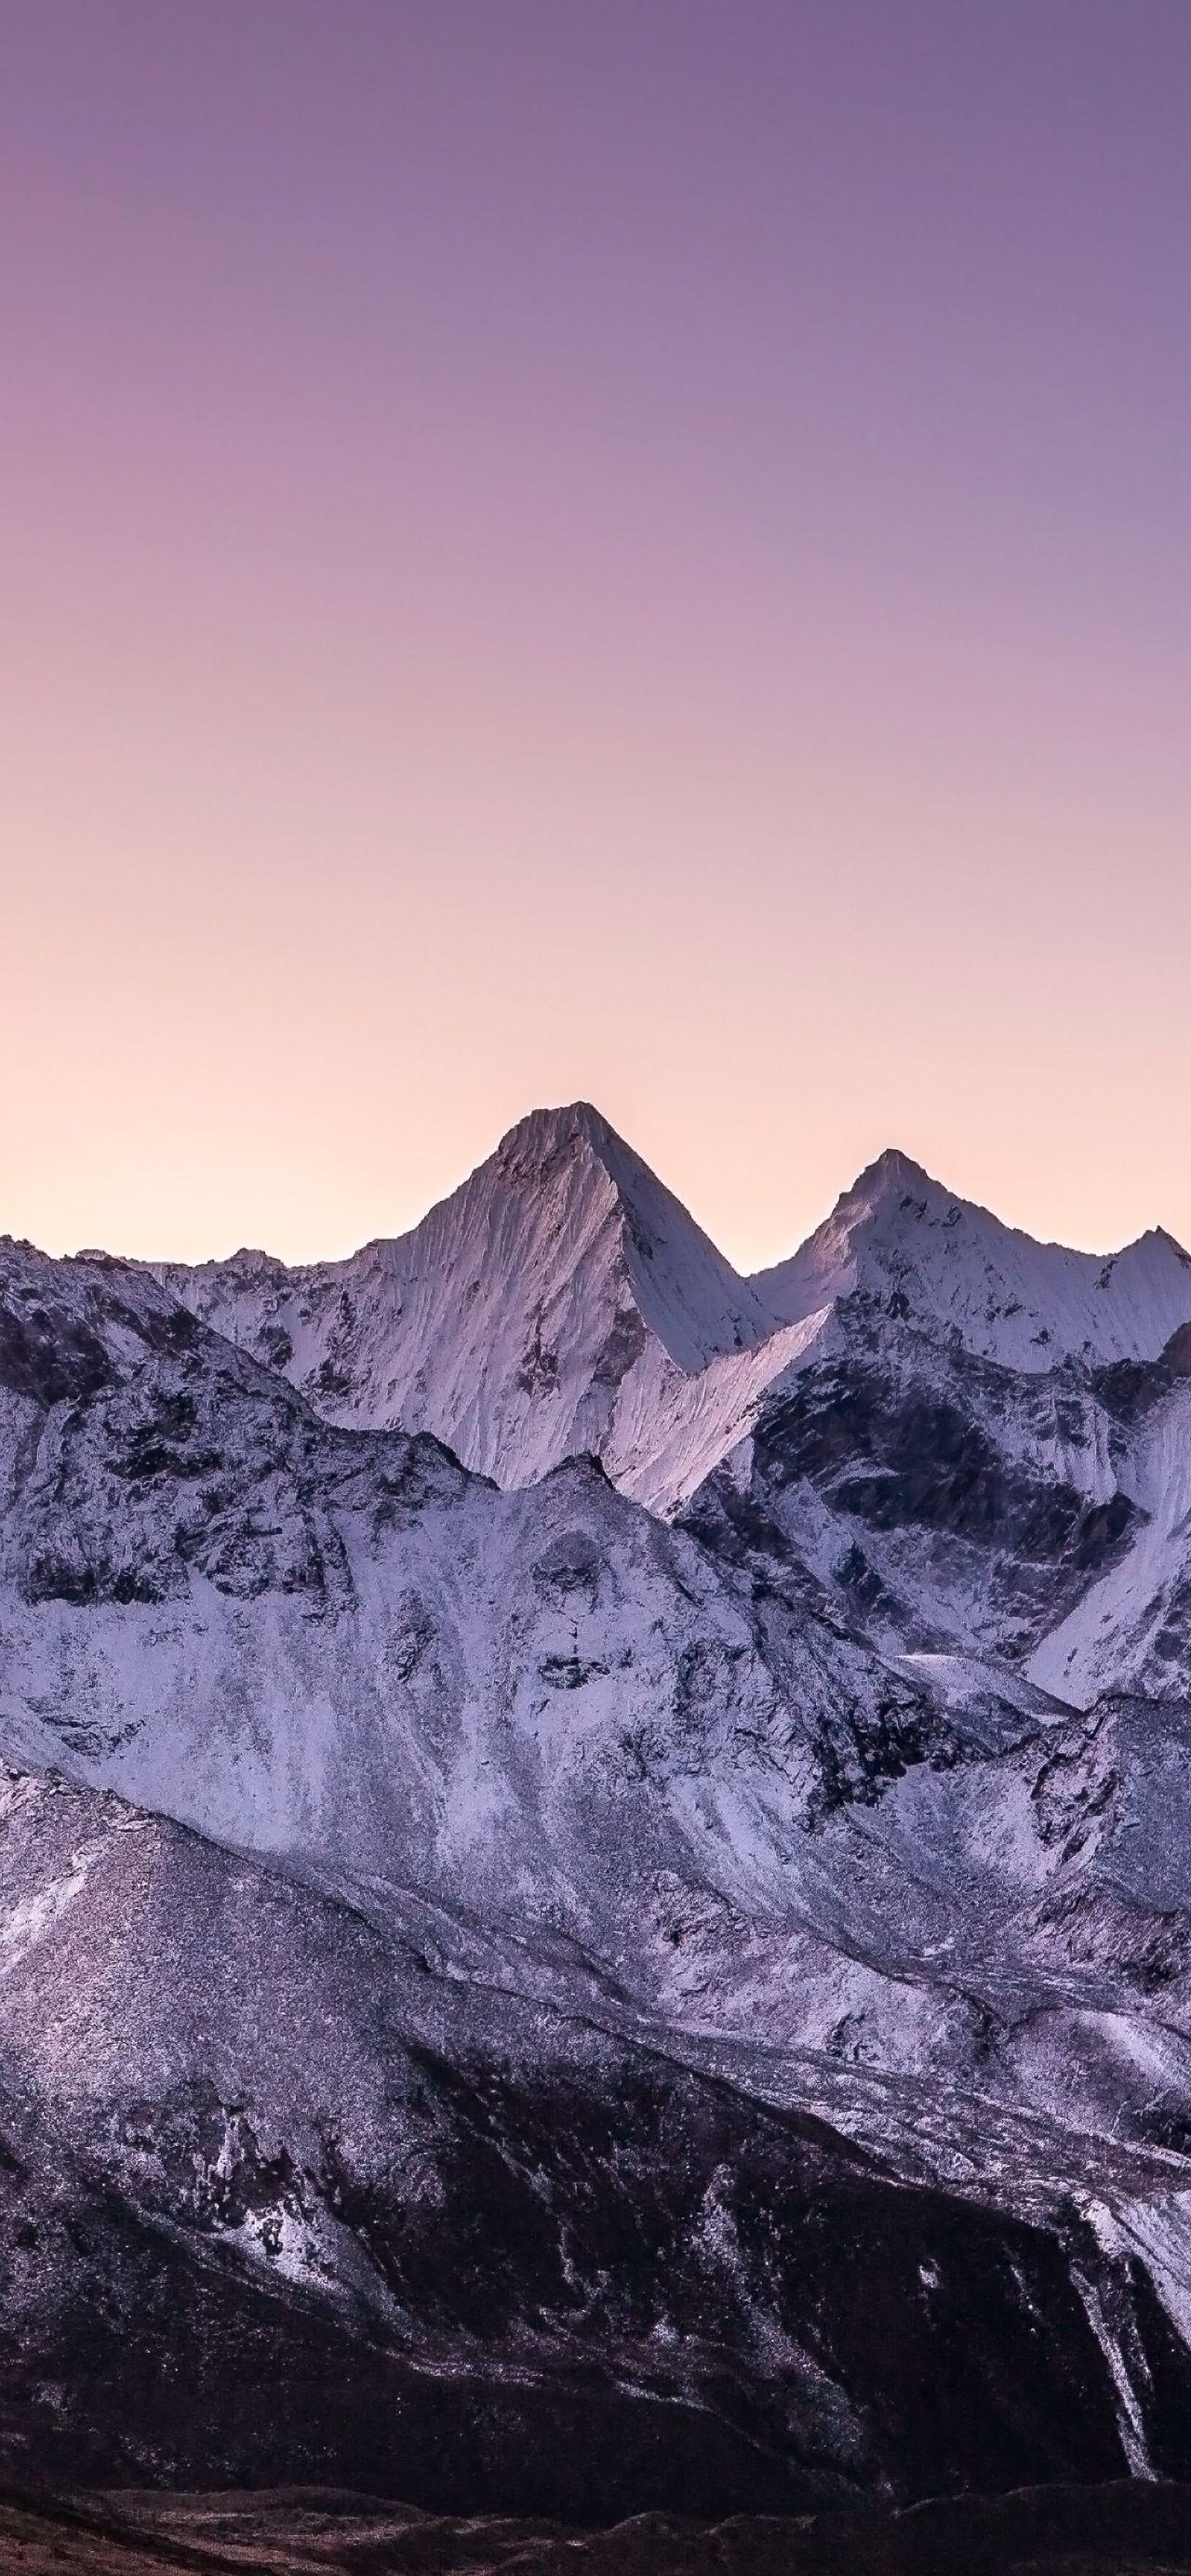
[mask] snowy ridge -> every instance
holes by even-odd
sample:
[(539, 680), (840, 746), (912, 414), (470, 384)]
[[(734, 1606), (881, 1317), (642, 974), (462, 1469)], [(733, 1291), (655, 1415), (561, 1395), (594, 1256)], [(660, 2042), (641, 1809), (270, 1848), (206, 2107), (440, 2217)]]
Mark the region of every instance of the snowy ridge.
[(1191, 1258), (1161, 1229), (1152, 1230), (1116, 1254), (1104, 1258), (1034, 1241), (977, 1206), (952, 1195), (907, 1156), (889, 1150), (862, 1175), (793, 1258), (758, 1275), (752, 1283), (760, 1299), (784, 1322), (796, 1321), (838, 1298), (860, 1292), (888, 1311), (951, 1335), (973, 1352), (1021, 1370), (1042, 1372), (1067, 1355), (1098, 1362), (1157, 1358), (1177, 1328), (1191, 1317)]

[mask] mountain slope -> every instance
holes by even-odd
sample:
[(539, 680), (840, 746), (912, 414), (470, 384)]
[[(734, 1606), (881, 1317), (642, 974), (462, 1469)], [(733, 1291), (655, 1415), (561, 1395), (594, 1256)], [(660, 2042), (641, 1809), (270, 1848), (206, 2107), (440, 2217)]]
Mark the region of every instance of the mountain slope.
[(401, 1935), (141, 1812), (57, 1782), (0, 1779), (0, 2252), (0, 2423), (10, 2467), (63, 2481), (352, 2484), (436, 2507), (612, 2515), (655, 2504), (700, 2514), (1138, 2471), (1178, 2474), (1188, 2361), (1170, 2321), (1190, 2164), (1100, 2141), (1083, 2147), (1079, 2212), (1062, 2134), (971, 2120), (966, 2188), (907, 2173), (776, 2094), (772, 2070), (727, 2078), (675, 2053), (431, 1974)]
[(574, 1461), (535, 1486), (505, 1494), (469, 1474), (432, 1439), (329, 1426), (283, 1381), (184, 1315), (185, 1348), (130, 1365), (60, 1403), (15, 1396), (0, 1432), (0, 1474), (8, 1501), (0, 1537), (0, 1608), (5, 1648), (0, 1727), (8, 1751), (39, 1766), (62, 1764), (226, 1840), (278, 1854), (338, 1885), (415, 1886), (500, 1924), (580, 1943), (620, 1974), (665, 1885), (718, 1879), (739, 1896), (760, 1870), (781, 1875), (789, 1821), (866, 1775), (878, 1710), (885, 1761), (897, 1765), (933, 1740), (931, 1700), (822, 1618), (810, 1575), (759, 1613), (711, 1556), (619, 1495), (594, 1461)]
[(1039, 1242), (947, 1191), (908, 1157), (890, 1150), (862, 1175), (793, 1258), (759, 1274), (752, 1283), (760, 1300), (781, 1322), (795, 1322), (839, 1298), (861, 1292), (882, 1310), (954, 1339), (978, 1355), (1027, 1372), (1048, 1369), (1066, 1355), (1097, 1363), (1158, 1357), (1176, 1329), (1191, 1317), (1191, 1259), (1161, 1228), (1105, 1258)]
[[(427, 1438), (328, 1426), (287, 1384), (187, 1317), (183, 1348), (108, 1356), (103, 1383), (58, 1400), (12, 1395), (0, 1456), (7, 1505), (0, 1537), (0, 1748), (22, 1765), (63, 1769), (236, 1846), (270, 1856), (387, 1925), (414, 1905), (426, 1955), (532, 1996), (777, 2046), (839, 2049), (884, 2069), (966, 2083), (996, 2064), (1008, 2096), (1044, 2109), (1076, 2091), (1084, 2119), (1107, 2124), (1142, 2116), (1117, 2035), (1146, 2017), (1111, 1910), (1079, 1969), (1029, 1928), (1062, 1879), (1037, 1790), (1070, 1712), (985, 1659), (963, 1662), (954, 1629), (974, 1547), (961, 1486), (958, 1575), (941, 1554), (935, 1594), (954, 1621), (951, 1635), (898, 1626), (866, 1637), (851, 1593), (785, 1509), (812, 1472), (824, 1421), (862, 1447), (839, 1385), (804, 1372), (793, 1426), (787, 1413), (754, 1446), (755, 1498), (714, 1485), (689, 1527), (668, 1527), (617, 1493), (594, 1461), (572, 1462), (535, 1486), (502, 1494)], [(1057, 1509), (1045, 1441), (1005, 1505), (1018, 1537), (1040, 1523), (1022, 1618), (1089, 1588), (1099, 1563), (1077, 1491)], [(1158, 1933), (1163, 2029), (1145, 2035), (1146, 2064), (1162, 2059), (1172, 2099), (1186, 2094), (1182, 1932)], [(915, 1380), (873, 1375), (867, 1391), (878, 1438), (896, 1443)], [(977, 1383), (969, 1402), (1003, 1401), (1003, 1372), (952, 1354)], [(48, 1315), (57, 1265), (43, 1264)]]

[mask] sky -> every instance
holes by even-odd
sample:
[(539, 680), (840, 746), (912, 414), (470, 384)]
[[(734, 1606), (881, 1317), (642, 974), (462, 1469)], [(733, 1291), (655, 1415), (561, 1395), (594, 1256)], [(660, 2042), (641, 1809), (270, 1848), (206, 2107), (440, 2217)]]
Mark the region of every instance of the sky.
[(0, 0), (0, 1228), (45, 1244), (197, 1258), (248, 1242), (309, 1259), (412, 1224), (532, 1105), (594, 1098), (742, 1267), (785, 1254), (887, 1143), (1031, 1231), (1105, 1250), (1159, 1220), (1191, 1242), (1191, 9), (1185, 0)]

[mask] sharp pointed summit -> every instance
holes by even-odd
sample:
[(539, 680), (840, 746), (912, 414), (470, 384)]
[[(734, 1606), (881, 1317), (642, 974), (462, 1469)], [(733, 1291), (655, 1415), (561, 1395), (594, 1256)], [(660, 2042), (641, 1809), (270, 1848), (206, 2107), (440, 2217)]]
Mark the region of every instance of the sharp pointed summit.
[(843, 1194), (845, 1198), (854, 1198), (872, 1191), (922, 1185), (932, 1188), (938, 1187), (922, 1165), (898, 1147), (888, 1146), (859, 1175), (850, 1192)]
[(578, 1452), (598, 1451), (614, 1471), (631, 1469), (670, 1383), (701, 1371), (716, 1353), (750, 1348), (773, 1330), (768, 1309), (652, 1172), (591, 1103), (534, 1111), (508, 1131), (490, 1157), (407, 1236), (373, 1242), (347, 1261), (290, 1270), (254, 1254), (192, 1270), (170, 1267), (159, 1275), (204, 1321), (293, 1379), (328, 1418), (345, 1424), (432, 1430), (471, 1467), (505, 1484), (524, 1483)]

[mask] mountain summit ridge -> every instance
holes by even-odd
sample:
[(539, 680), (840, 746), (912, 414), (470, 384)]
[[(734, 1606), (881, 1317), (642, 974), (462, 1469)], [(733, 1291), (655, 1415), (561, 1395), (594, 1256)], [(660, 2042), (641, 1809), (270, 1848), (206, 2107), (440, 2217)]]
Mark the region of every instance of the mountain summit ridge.
[(491, 1154), (405, 1236), (375, 1239), (346, 1260), (288, 1268), (265, 1253), (243, 1250), (222, 1263), (152, 1265), (154, 1276), (201, 1319), (288, 1376), (333, 1423), (434, 1432), (470, 1467), (507, 1486), (535, 1480), (569, 1455), (592, 1451), (627, 1490), (656, 1507), (671, 1509), (746, 1436), (771, 1385), (816, 1346), (825, 1319), (853, 1296), (982, 1357), (1037, 1375), (1064, 1361), (1154, 1360), (1191, 1316), (1191, 1261), (1161, 1227), (1106, 1258), (1041, 1243), (946, 1188), (903, 1148), (888, 1146), (841, 1196), (831, 1213), (791, 1258), (745, 1279), (595, 1104), (583, 1099), (531, 1111), (506, 1131)]
[(1191, 1309), (1191, 1259), (1168, 1231), (1158, 1225), (1105, 1256), (1039, 1240), (943, 1185), (901, 1150), (889, 1148), (864, 1170), (823, 1222), (789, 1259), (754, 1274), (753, 1286), (781, 1322), (794, 1323), (826, 1304), (859, 1292), (903, 1316), (946, 1332), (974, 1354), (1029, 1371), (1047, 1370), (1061, 1357), (1079, 1357), (1096, 1366), (1123, 1359), (1155, 1359)]

